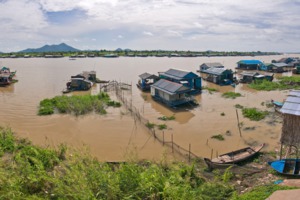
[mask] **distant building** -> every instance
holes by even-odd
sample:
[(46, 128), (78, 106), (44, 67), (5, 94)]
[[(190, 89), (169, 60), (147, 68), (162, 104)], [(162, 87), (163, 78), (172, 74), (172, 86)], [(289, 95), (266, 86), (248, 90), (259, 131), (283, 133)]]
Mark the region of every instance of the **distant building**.
[(285, 69), (288, 65), (285, 63), (270, 63), (272, 64), (268, 64), (264, 65), (266, 66), (266, 71), (277, 73), (281, 73), (285, 72)]
[(200, 65), (200, 67), (199, 71), (201, 72), (210, 68), (224, 68), (224, 67), (221, 63), (215, 62), (211, 63), (204, 63)]
[(241, 61), (237, 62), (237, 68), (235, 69), (251, 70), (265, 70), (265, 66), (264, 63), (258, 60), (239, 60)]
[(239, 81), (242, 83), (252, 83), (253, 81), (260, 80), (265, 80), (272, 81), (273, 79), (274, 74), (266, 74), (264, 75), (257, 72), (253, 72), (245, 71), (241, 73), (240, 74), (241, 77)]
[(233, 72), (231, 69), (219, 68), (213, 67), (202, 71), (201, 76), (204, 79), (210, 82), (212, 82), (219, 85), (229, 85), (233, 83), (234, 81)]

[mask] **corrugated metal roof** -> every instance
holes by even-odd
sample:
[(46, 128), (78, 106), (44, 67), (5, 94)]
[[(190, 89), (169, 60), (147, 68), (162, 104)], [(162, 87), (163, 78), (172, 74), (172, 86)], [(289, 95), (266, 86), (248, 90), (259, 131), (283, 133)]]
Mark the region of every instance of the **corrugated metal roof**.
[(276, 67), (286, 67), (288, 65), (285, 63), (272, 63), (272, 65), (274, 65)]
[(152, 85), (150, 86), (160, 90), (165, 92), (171, 95), (176, 94), (179, 89), (183, 89), (183, 93), (185, 91), (191, 90), (189, 88), (184, 86), (181, 84), (169, 81), (164, 79), (161, 79)]
[(207, 73), (217, 75), (222, 75), (223, 72), (227, 70), (228, 69), (222, 68), (216, 68), (212, 67), (214, 68), (210, 68), (206, 70), (203, 70), (204, 73)]
[(138, 76), (142, 79), (158, 79), (159, 77), (155, 75), (151, 74), (150, 74), (146, 72), (147, 73), (144, 73)]
[(165, 76), (167, 76), (171, 78), (177, 79), (181, 79), (183, 78), (191, 72), (175, 69), (170, 69), (165, 72), (160, 73)]
[(221, 63), (217, 62), (214, 62), (210, 63), (204, 63), (200, 66), (205, 65), (211, 68), (211, 67), (222, 68), (224, 67)]
[(288, 114), (300, 116), (300, 90), (292, 90), (289, 94), (289, 95), (285, 101), (281, 109), (279, 110), (284, 114)]
[(259, 60), (241, 60), (237, 63), (240, 64), (264, 64)]

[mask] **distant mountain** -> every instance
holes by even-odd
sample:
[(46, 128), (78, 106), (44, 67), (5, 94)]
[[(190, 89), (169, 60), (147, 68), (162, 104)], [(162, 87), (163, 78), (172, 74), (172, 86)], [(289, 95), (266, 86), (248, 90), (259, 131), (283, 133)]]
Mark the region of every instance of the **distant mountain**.
[(35, 48), (37, 49), (30, 48), (20, 51), (22, 53), (35, 53), (52, 52), (76, 52), (81, 51), (81, 50), (74, 48), (64, 43), (62, 43), (58, 45), (46, 45), (40, 48)]

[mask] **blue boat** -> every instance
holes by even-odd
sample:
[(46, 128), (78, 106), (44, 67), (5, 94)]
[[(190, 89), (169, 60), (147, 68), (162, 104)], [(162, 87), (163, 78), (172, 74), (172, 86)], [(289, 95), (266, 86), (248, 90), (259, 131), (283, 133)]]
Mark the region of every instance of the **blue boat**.
[(275, 107), (280, 107), (281, 108), (283, 106), (283, 102), (282, 102), (271, 100), (271, 101)]
[(268, 162), (268, 163), (271, 167), (279, 173), (286, 175), (296, 176), (300, 176), (300, 170), (299, 172), (300, 164), (300, 159), (281, 159), (283, 160), (279, 160)]

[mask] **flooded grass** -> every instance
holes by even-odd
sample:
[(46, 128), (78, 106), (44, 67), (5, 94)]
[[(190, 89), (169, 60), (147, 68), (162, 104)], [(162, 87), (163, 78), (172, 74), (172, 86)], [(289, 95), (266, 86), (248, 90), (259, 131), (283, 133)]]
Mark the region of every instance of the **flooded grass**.
[(164, 116), (157, 118), (160, 120), (164, 121), (175, 120), (176, 119), (174, 115), (170, 115), (172, 116)]
[(120, 107), (121, 105), (120, 103), (115, 101), (111, 100), (108, 94), (103, 92), (97, 95), (93, 95), (71, 96), (57, 96), (51, 99), (45, 99), (40, 102), (40, 104), (38, 114), (41, 115), (50, 115), (54, 113), (56, 111), (59, 113), (67, 113), (71, 114), (80, 115), (86, 114), (93, 111), (100, 114), (106, 114), (106, 112), (105, 108), (109, 106), (114, 107)]
[(254, 83), (249, 84), (249, 87), (258, 90), (267, 91), (278, 90), (297, 89), (299, 89), (300, 87), (300, 77), (298, 76), (292, 76), (290, 77), (284, 76), (277, 79), (279, 79), (278, 82), (271, 82), (266, 80), (253, 82)]
[(221, 141), (225, 140), (224, 136), (220, 134), (215, 135), (211, 136), (212, 139), (216, 139), (220, 141)]
[(233, 92), (226, 92), (222, 94), (222, 97), (227, 98), (235, 99), (235, 98), (243, 96), (239, 93)]
[(250, 120), (255, 121), (259, 121), (265, 118), (269, 113), (268, 111), (261, 111), (256, 108), (243, 108), (242, 111), (243, 116), (250, 119)]

